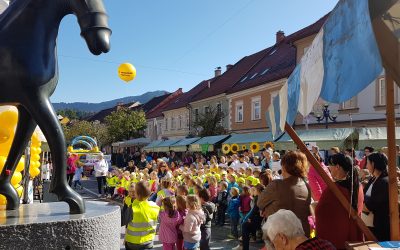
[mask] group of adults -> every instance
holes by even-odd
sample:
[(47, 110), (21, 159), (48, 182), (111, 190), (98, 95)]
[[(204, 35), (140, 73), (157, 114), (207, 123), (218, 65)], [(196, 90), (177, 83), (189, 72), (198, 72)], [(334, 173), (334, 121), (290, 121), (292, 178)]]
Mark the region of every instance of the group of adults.
[[(259, 209), (267, 220), (267, 227), (266, 232), (274, 246), (281, 246), (287, 244), (293, 244), (293, 239), (297, 239), (299, 235), (310, 235), (310, 208), (312, 196), (317, 203), (315, 210), (315, 225), (316, 237), (314, 241), (321, 239), (326, 240), (331, 243), (338, 249), (345, 249), (345, 242), (363, 242), (363, 234), (355, 222), (330, 189), (323, 185), (320, 196), (314, 194), (306, 180), (308, 163), (305, 155), (300, 152), (290, 152), (281, 159), (283, 179), (271, 182), (260, 196), (258, 200)], [(390, 239), (389, 197), (388, 176), (388, 162), (386, 154), (367, 151), (365, 158), (366, 166), (372, 177), (364, 187), (359, 180), (359, 173), (351, 157), (342, 153), (337, 153), (330, 156), (329, 161), (329, 172), (336, 185), (360, 217), (364, 213), (363, 218), (368, 217), (372, 220), (368, 226), (379, 241), (386, 241)], [(282, 209), (289, 210), (300, 219), (303, 231), (299, 232), (294, 225), (292, 233), (289, 226), (282, 226), (282, 223), (272, 223), (268, 217)], [(287, 212), (283, 212), (279, 217), (290, 217)], [(283, 249), (295, 249), (293, 248), (279, 248)], [(312, 165), (310, 171), (314, 171)], [(319, 249), (330, 249), (329, 247)], [(270, 236), (269, 232), (274, 232)]]

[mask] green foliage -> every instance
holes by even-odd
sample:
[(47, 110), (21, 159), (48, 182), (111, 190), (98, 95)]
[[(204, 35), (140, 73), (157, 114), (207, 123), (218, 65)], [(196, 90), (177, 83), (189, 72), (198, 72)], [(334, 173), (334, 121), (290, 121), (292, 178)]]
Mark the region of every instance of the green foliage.
[(113, 141), (119, 141), (126, 140), (143, 136), (143, 132), (147, 125), (146, 120), (145, 114), (142, 110), (138, 111), (134, 110), (131, 110), (127, 108), (121, 107), (121, 108), (113, 112), (105, 118), (106, 126), (107, 124), (108, 133)]
[(195, 129), (197, 133), (196, 134), (201, 137), (218, 135), (225, 134), (226, 132), (225, 128), (223, 127), (221, 122), (225, 116), (223, 112), (220, 110), (211, 106), (208, 106), (208, 112), (199, 114), (199, 115), (196, 121), (195, 117), (193, 123), (193, 128)]
[(108, 144), (112, 142), (108, 133), (107, 126), (103, 124), (96, 122), (94, 122), (82, 121), (77, 120), (72, 122), (67, 126), (63, 125), (63, 128), (65, 137), (67, 144), (71, 144), (70, 143), (74, 137), (85, 135), (96, 139), (99, 147)]
[(93, 114), (93, 112), (88, 112), (79, 110), (71, 109), (64, 109), (56, 111), (58, 112), (56, 113), (62, 116), (68, 118), (71, 120), (81, 120)]

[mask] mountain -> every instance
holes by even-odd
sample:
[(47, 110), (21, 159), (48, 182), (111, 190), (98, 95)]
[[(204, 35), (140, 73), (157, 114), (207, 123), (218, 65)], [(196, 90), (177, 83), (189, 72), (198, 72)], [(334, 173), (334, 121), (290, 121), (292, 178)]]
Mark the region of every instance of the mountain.
[(122, 102), (125, 104), (132, 102), (137, 101), (143, 104), (154, 98), (168, 93), (169, 92), (159, 90), (157, 91), (147, 92), (141, 95), (137, 96), (131, 96), (112, 100), (104, 102), (98, 103), (77, 102), (69, 103), (63, 103), (65, 102), (57, 103), (53, 103), (53, 105), (56, 110), (71, 109), (88, 112), (97, 112), (101, 110), (109, 108), (114, 107), (117, 103)]

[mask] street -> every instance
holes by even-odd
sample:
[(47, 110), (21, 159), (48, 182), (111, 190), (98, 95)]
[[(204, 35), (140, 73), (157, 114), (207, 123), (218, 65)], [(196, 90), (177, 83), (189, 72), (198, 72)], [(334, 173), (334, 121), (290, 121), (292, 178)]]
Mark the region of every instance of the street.
[[(210, 245), (212, 249), (231, 249), (239, 244), (238, 240), (228, 239), (227, 236), (230, 232), (230, 226), (227, 222), (224, 227), (214, 227), (213, 225), (212, 232), (212, 239)], [(97, 196), (97, 182), (94, 177), (90, 177), (90, 178), (86, 180), (82, 180), (83, 190), (77, 189), (76, 191), (86, 200), (101, 200), (105, 202), (110, 202), (114, 204), (118, 204), (116, 202), (104, 199), (99, 199)], [(262, 243), (250, 243), (250, 250), (256, 250), (262, 248)], [(124, 227), (121, 227), (121, 239), (120, 243), (121, 249), (125, 249), (123, 242), (124, 241), (125, 229)], [(162, 243), (158, 240), (158, 236), (157, 234), (154, 243), (154, 249), (162, 249)]]

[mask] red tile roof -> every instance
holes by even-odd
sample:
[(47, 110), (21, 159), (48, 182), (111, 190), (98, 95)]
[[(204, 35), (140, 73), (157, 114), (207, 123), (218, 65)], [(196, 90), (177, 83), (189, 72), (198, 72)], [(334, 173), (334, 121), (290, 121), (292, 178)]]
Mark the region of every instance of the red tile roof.
[(158, 103), (158, 105), (148, 112), (146, 112), (146, 119), (157, 118), (155, 117), (160, 117), (164, 114), (162, 113), (165, 109), (165, 108), (169, 106), (170, 104), (175, 102), (179, 97), (183, 95), (182, 90), (180, 87), (178, 90), (172, 93), (166, 98)]
[(296, 41), (313, 35), (319, 32), (326, 20), (329, 14), (327, 14), (314, 23), (288, 36), (282, 41), (272, 46), (268, 53), (250, 70), (245, 74), (242, 77), (239, 81), (237, 81), (233, 87), (227, 91), (228, 94), (240, 91), (261, 85), (281, 79), (289, 77), (296, 65), (296, 47), (292, 44)]
[(214, 96), (219, 95), (225, 92), (231, 88), (235, 83), (255, 65), (267, 54), (270, 48), (268, 48), (254, 54), (244, 57), (223, 74), (213, 80), (210, 84), (210, 88), (207, 88), (194, 97), (191, 101), (196, 101), (208, 98)]
[(208, 84), (209, 80), (211, 82), (216, 78), (210, 78), (212, 79), (202, 81), (190, 90), (187, 92), (186, 92), (178, 98), (172, 103), (166, 107), (164, 111), (166, 111), (180, 108), (185, 107), (192, 101), (192, 99), (205, 89), (208, 88)]

